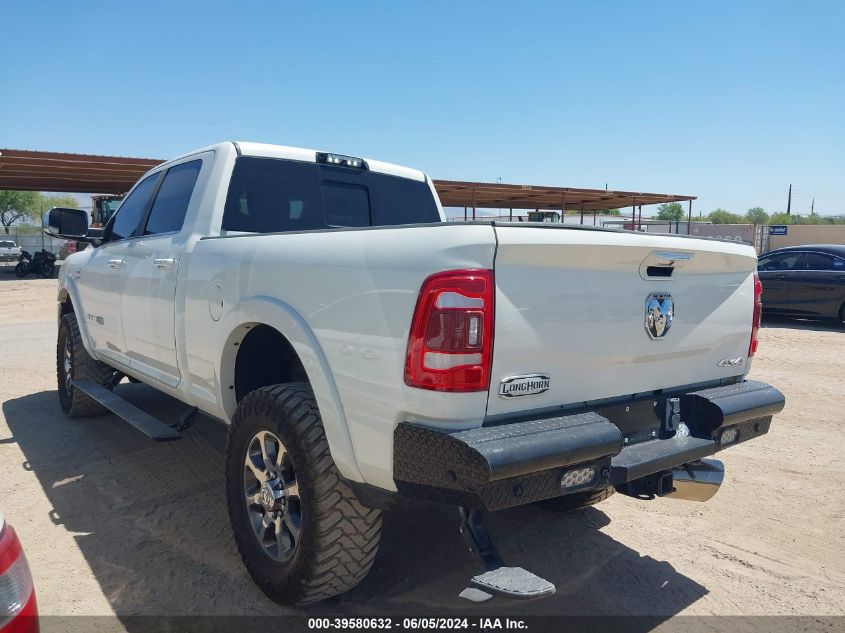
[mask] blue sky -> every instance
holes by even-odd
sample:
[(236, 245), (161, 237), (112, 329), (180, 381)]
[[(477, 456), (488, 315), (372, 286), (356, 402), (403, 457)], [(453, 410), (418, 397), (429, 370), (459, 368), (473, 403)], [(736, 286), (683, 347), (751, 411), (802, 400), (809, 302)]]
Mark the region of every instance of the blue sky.
[(770, 211), (784, 210), (788, 184), (794, 184), (793, 212), (808, 212), (813, 195), (818, 213), (845, 213), (845, 2), (515, 2), (159, 2), (0, 2), (4, 26), (0, 46), (0, 147), (168, 158), (223, 139), (257, 140), (368, 156), (421, 168), (438, 178), (563, 185), (699, 195), (694, 212), (721, 207), (738, 212), (759, 204)]

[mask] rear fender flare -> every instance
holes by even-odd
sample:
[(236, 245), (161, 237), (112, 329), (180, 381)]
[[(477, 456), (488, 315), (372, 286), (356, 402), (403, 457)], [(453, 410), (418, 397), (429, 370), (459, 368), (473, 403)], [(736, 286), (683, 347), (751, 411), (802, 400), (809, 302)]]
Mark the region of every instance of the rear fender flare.
[(253, 296), (242, 299), (223, 319), (222, 324), (227, 335), (217, 357), (220, 359), (216, 374), (220, 377), (221, 407), (230, 420), (237, 406), (236, 395), (233, 388), (235, 367), (239, 343), (253, 326), (261, 324), (274, 328), (290, 342), (303, 364), (319, 407), (331, 454), (341, 474), (351, 481), (365, 482), (357, 463), (341, 399), (326, 358), (314, 333), (298, 312), (290, 305), (276, 298), (267, 296)]

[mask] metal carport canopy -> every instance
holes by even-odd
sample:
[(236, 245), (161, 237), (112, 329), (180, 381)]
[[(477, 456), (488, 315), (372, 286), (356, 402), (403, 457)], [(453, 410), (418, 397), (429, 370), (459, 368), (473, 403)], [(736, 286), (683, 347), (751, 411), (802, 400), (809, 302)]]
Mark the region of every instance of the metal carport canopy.
[[(164, 161), (159, 159), (122, 157), (7, 149), (0, 149), (0, 189), (89, 193), (125, 193), (145, 172)], [(695, 200), (695, 196), (532, 185), (434, 180), (434, 184), (444, 207), (535, 209), (549, 210), (592, 211), (679, 201)]]

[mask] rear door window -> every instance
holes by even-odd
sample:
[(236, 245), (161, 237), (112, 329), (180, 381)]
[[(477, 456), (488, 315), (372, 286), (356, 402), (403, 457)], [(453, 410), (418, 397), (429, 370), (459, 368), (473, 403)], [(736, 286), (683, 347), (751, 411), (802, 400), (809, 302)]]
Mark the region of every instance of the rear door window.
[(823, 253), (811, 252), (807, 254), (803, 268), (804, 270), (819, 271), (824, 271), (833, 270), (834, 260), (833, 256)]
[(177, 165), (168, 169), (160, 186), (148, 218), (144, 234), (147, 235), (176, 232), (182, 229), (190, 200), (202, 165), (201, 159)]

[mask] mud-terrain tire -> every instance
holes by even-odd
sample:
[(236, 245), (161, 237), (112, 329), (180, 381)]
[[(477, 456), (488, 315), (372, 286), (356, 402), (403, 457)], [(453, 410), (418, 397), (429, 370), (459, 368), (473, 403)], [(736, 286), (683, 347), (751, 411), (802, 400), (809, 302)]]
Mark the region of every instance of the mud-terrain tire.
[(587, 491), (544, 500), (535, 503), (543, 509), (554, 512), (568, 512), (593, 506), (605, 500), (614, 494), (615, 490), (612, 486), (604, 489), (595, 491)]
[[(331, 455), (317, 404), (310, 386), (305, 383), (287, 383), (258, 389), (245, 396), (238, 406), (228, 433), (226, 456), (227, 503), (234, 537), (245, 566), (257, 585), (270, 599), (283, 604), (303, 605), (344, 593), (356, 586), (368, 573), (377, 551), (381, 528), (381, 511), (363, 506), (338, 471)], [(268, 504), (273, 494), (279, 498)]]
[(108, 411), (94, 400), (73, 387), (70, 380), (90, 380), (111, 389), (115, 370), (109, 366), (92, 358), (84, 348), (75, 314), (69, 312), (60, 319), (57, 344), (57, 376), (59, 399), (62, 410), (72, 417), (89, 417), (104, 414)]

